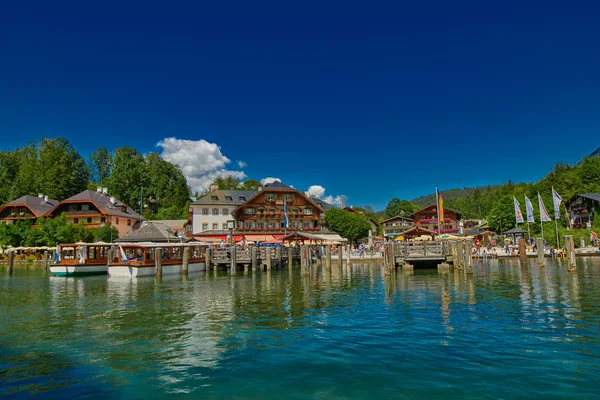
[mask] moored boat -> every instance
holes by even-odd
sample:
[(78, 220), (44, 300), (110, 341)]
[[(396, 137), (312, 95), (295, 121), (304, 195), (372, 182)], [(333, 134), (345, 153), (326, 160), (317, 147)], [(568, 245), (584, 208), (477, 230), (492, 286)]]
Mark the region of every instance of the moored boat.
[(182, 273), (184, 249), (189, 248), (190, 255), (188, 265), (188, 273), (191, 273), (206, 270), (205, 257), (204, 257), (206, 246), (199, 243), (133, 243), (131, 244), (122, 244), (114, 247), (111, 257), (111, 261), (108, 266), (108, 275), (115, 276), (135, 277), (142, 276), (151, 276), (156, 274), (156, 249), (162, 249), (162, 275)]
[(111, 244), (102, 242), (96, 243), (84, 243), (62, 244), (57, 247), (54, 263), (50, 265), (50, 273), (57, 276), (99, 275), (108, 273), (108, 256)]

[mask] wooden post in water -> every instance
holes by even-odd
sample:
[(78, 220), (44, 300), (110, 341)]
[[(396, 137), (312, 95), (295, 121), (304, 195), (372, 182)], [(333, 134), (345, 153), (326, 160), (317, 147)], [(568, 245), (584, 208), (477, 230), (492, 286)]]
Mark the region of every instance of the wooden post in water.
[(258, 249), (256, 246), (252, 246), (251, 249), (251, 255), (252, 271), (257, 271), (258, 269)]
[(237, 249), (235, 245), (234, 245), (230, 247), (230, 262), (231, 260), (230, 269), (231, 275), (236, 275), (237, 273)]
[(351, 245), (348, 245), (347, 248), (347, 262), (348, 266), (350, 266), (351, 260)]
[(205, 261), (206, 271), (208, 272), (210, 271), (212, 266), (211, 253), (211, 248), (206, 248), (205, 253)]
[(325, 264), (326, 270), (330, 270), (331, 268), (332, 259), (331, 250), (331, 245), (327, 245), (325, 248)]
[(537, 255), (538, 266), (541, 267), (545, 267), (545, 259), (543, 238), (536, 238), (535, 241), (536, 241)]
[(155, 248), (155, 272), (157, 277), (161, 277), (162, 275), (162, 255), (163, 249), (161, 248)]
[(187, 274), (188, 272), (189, 267), (190, 249), (189, 247), (184, 247), (183, 254), (182, 273), (183, 274)]
[(294, 252), (292, 247), (291, 246), (287, 248), (288, 254), (288, 267), (291, 271), (293, 264), (293, 254)]
[(281, 268), (281, 264), (282, 256), (281, 247), (276, 247), (275, 250), (276, 268)]
[(571, 235), (565, 235), (564, 238), (565, 246), (567, 251), (567, 255), (568, 271), (571, 272), (575, 272), (576, 270), (576, 263), (574, 247), (574, 243), (573, 236)]
[[(526, 250), (525, 239), (523, 238), (519, 238), (518, 244), (519, 248), (519, 254), (520, 258), (522, 261), (526, 261), (527, 255)], [(542, 252), (543, 250), (543, 245), (542, 247)]]
[(13, 274), (14, 262), (14, 254), (15, 256), (14, 250), (8, 250), (8, 274), (11, 275)]
[(465, 240), (465, 250), (464, 248), (465, 256), (465, 267), (466, 271), (469, 275), (473, 273), (472, 262), (472, 249), (473, 241), (470, 237)]
[(340, 244), (340, 245), (337, 246), (338, 250), (338, 259), (339, 257), (340, 268), (343, 264), (343, 250), (345, 246), (344, 246)]
[(44, 250), (43, 259), (44, 270), (46, 270), (48, 269), (49, 257), (49, 252)]
[(271, 270), (272, 265), (271, 248), (269, 247), (265, 247), (264, 250), (265, 250), (266, 264), (266, 268), (267, 270)]
[(390, 257), (391, 255), (390, 262), (390, 267), (395, 270), (396, 264), (396, 247), (394, 242), (390, 243)]

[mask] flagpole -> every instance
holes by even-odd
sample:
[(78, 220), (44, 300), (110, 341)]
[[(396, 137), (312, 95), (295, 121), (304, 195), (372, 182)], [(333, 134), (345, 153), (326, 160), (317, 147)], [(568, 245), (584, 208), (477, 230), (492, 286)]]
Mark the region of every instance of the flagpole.
[(528, 232), (528, 241), (530, 241), (530, 225), (528, 220), (527, 224)]
[(555, 224), (556, 234), (557, 244), (557, 248), (560, 248), (559, 236), (558, 231), (557, 220), (555, 217)]
[(439, 196), (438, 189), (437, 186), (435, 190), (436, 202), (437, 216), (438, 234), (439, 235), (441, 234), (440, 221), (439, 222), (440, 217), (439, 202)]

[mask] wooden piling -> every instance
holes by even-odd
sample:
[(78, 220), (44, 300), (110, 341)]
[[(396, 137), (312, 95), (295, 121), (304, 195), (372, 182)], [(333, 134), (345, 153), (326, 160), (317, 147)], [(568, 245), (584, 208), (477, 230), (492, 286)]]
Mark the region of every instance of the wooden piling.
[(344, 246), (340, 245), (338, 245), (338, 254), (340, 266), (340, 268), (343, 264), (343, 252)]
[(14, 254), (15, 256), (14, 250), (8, 250), (8, 274), (11, 275), (13, 274), (14, 262)]
[(444, 262), (439, 264), (438, 263), (437, 269), (440, 270), (448, 270), (450, 269), (450, 265), (448, 263)]
[(473, 273), (472, 260), (472, 251), (473, 241), (470, 237), (465, 240), (464, 257), (465, 255), (465, 269), (467, 273), (471, 274)]
[(48, 269), (49, 257), (49, 251), (44, 251), (43, 256), (43, 260), (44, 270), (46, 270)]
[(414, 265), (412, 265), (408, 263), (404, 263), (402, 266), (402, 269), (408, 271), (413, 271), (414, 269)]
[(538, 266), (541, 267), (545, 267), (545, 262), (544, 245), (543, 238), (536, 238), (535, 241), (536, 241), (537, 255)]
[(209, 248), (208, 247), (205, 251), (205, 261), (206, 271), (208, 272), (210, 271), (212, 266), (211, 253), (211, 249)]
[(291, 246), (287, 248), (288, 254), (288, 268), (291, 269), (292, 269), (293, 263), (293, 254), (294, 252), (292, 247)]
[[(519, 248), (519, 255), (522, 261), (526, 261), (527, 256), (526, 249), (525, 239), (523, 238), (519, 238), (518, 244)], [(543, 251), (543, 246), (542, 249)]]
[(276, 247), (275, 250), (276, 268), (281, 268), (281, 264), (282, 256), (281, 247)]
[(185, 247), (183, 251), (183, 257), (182, 270), (182, 274), (186, 274), (187, 275), (189, 267), (190, 249), (189, 247)]
[(236, 275), (237, 273), (237, 249), (235, 245), (230, 247), (230, 261), (231, 261), (230, 265), (230, 269), (231, 275)]
[(157, 277), (161, 277), (162, 275), (162, 255), (163, 249), (161, 248), (155, 248), (155, 272)]
[(267, 270), (271, 270), (272, 264), (271, 252), (271, 248), (269, 247), (265, 247), (265, 253), (266, 261), (265, 259), (266, 264), (266, 268)]
[(568, 270), (570, 272), (575, 272), (576, 270), (576, 264), (574, 247), (574, 243), (573, 236), (571, 235), (565, 235), (564, 237), (564, 241), (567, 252), (567, 256)]
[(331, 249), (332, 251), (331, 245), (327, 245), (325, 248), (325, 264), (326, 270), (330, 270), (331, 268), (332, 258)]
[(347, 248), (347, 262), (348, 266), (350, 265), (351, 261), (351, 245), (348, 245)]
[(256, 246), (252, 246), (251, 249), (251, 257), (252, 271), (257, 271), (258, 269), (258, 249)]

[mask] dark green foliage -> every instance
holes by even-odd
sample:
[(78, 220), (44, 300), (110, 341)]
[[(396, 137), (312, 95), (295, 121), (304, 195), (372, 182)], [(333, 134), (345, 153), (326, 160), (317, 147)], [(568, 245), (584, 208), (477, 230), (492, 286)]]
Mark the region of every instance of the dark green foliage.
[[(406, 200), (401, 200), (397, 198), (392, 198), (388, 203), (384, 211), (384, 218), (386, 219), (391, 218), (397, 216), (401, 216), (406, 217), (412, 214), (421, 208), (417, 205), (412, 203)], [(435, 203), (435, 195), (433, 200)]]
[(100, 147), (95, 151), (91, 154), (88, 160), (88, 166), (91, 180), (96, 183), (103, 186), (108, 184), (108, 180), (110, 176), (112, 168), (112, 156), (105, 147)]
[(365, 218), (358, 214), (335, 208), (327, 210), (324, 217), (327, 227), (341, 236), (351, 241), (357, 240), (368, 236), (371, 226)]
[(172, 164), (164, 160), (156, 153), (150, 153), (146, 158), (147, 187), (144, 190), (144, 194), (155, 199), (156, 209), (152, 209), (152, 203), (148, 201), (149, 208), (143, 214), (149, 219), (180, 219), (187, 218), (189, 205), (190, 191), (186, 180), (178, 166)]
[(135, 210), (140, 212), (140, 201), (144, 188), (146, 188), (148, 183), (148, 176), (146, 163), (144, 157), (140, 154), (138, 150), (125, 146), (116, 149), (113, 158), (113, 168), (108, 183), (109, 193)]

